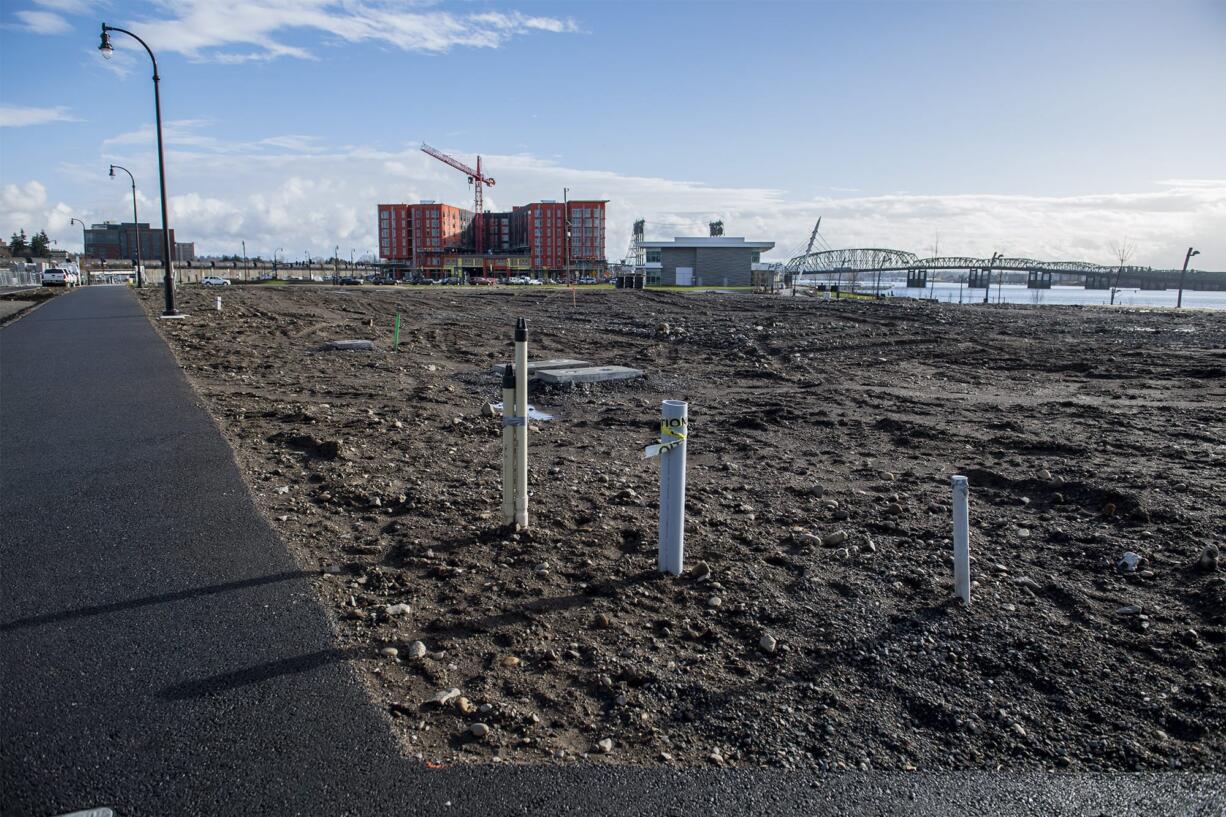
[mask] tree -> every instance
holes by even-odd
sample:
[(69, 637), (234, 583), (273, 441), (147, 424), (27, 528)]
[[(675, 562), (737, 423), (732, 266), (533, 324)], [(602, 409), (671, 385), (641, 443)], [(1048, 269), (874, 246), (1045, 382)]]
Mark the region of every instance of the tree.
[(23, 228), (19, 233), (15, 233), (11, 236), (9, 244), (11, 253), (14, 257), (23, 256), (29, 253), (30, 246)]
[(35, 257), (47, 257), (50, 249), (50, 240), (44, 229), (32, 238), (30, 242), (30, 252)]
[(1114, 298), (1120, 286), (1120, 282), (1124, 269), (1135, 252), (1136, 248), (1135, 244), (1125, 237), (1120, 242), (1113, 242), (1111, 248), (1113, 253), (1119, 262), (1116, 278), (1110, 294), (1110, 301), (1113, 306)]

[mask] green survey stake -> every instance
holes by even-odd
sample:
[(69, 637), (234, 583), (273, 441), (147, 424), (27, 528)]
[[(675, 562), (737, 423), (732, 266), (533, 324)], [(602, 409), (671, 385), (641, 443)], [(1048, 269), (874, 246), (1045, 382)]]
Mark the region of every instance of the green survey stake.
[(394, 323), (393, 351), (398, 348), (400, 332), (401, 318), (400, 313), (396, 313)]

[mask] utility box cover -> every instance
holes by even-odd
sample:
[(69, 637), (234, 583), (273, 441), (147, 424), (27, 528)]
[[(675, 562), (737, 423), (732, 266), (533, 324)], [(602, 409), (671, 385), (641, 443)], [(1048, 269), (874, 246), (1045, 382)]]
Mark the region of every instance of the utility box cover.
[[(589, 361), (573, 359), (553, 359), (549, 360), (528, 361), (527, 367), (529, 376), (533, 376), (544, 370), (565, 369), (572, 369), (591, 365)], [(492, 374), (501, 375), (507, 363), (494, 365), (491, 369)]]
[(632, 379), (643, 377), (643, 371), (631, 368), (618, 366), (596, 366), (589, 367), (549, 370), (540, 372), (536, 377), (543, 382), (549, 384), (585, 383)]

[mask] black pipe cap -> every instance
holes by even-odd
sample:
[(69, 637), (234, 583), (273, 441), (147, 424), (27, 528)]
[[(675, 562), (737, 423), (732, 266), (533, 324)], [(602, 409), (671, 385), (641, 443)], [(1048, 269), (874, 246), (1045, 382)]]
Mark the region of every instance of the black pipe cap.
[(508, 364), (504, 366), (501, 385), (503, 389), (513, 389), (515, 386), (514, 368), (512, 364)]

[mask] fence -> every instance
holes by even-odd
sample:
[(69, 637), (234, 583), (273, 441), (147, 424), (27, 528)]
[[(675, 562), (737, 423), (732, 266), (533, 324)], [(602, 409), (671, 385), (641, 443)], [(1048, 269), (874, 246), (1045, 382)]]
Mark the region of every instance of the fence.
[(41, 271), (38, 265), (18, 262), (5, 267), (0, 267), (0, 287), (35, 286), (41, 286)]

